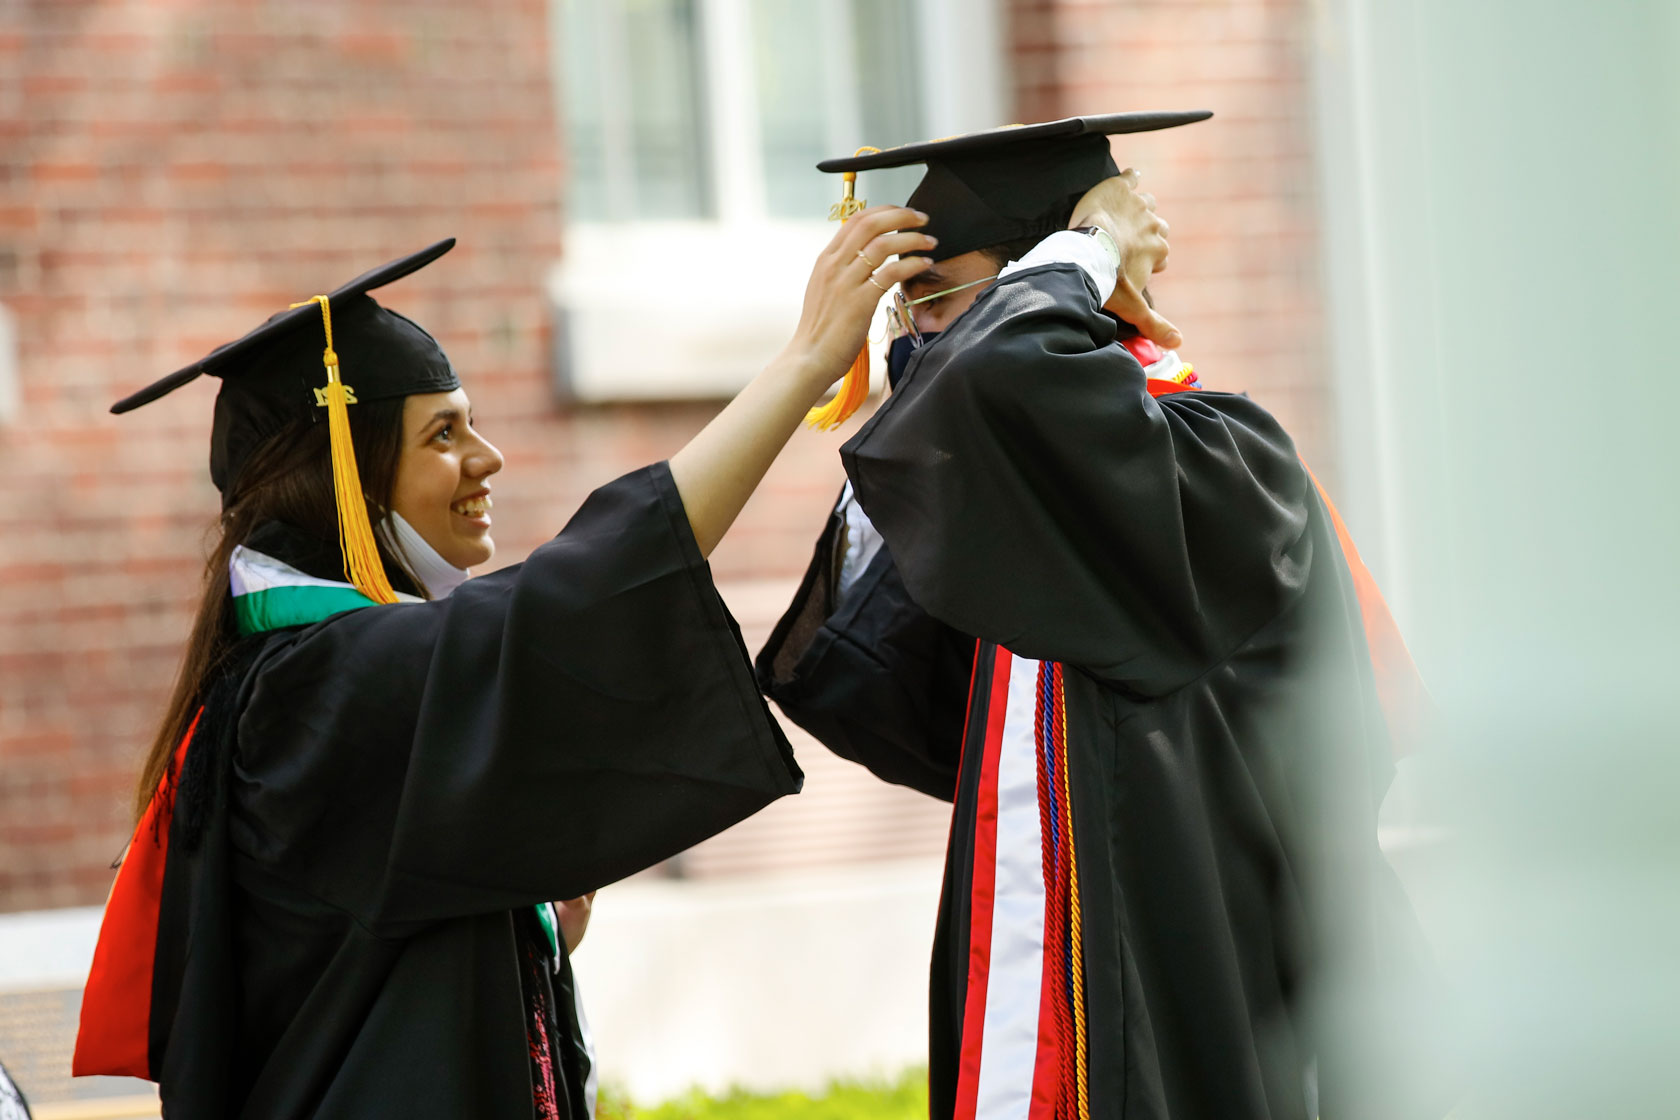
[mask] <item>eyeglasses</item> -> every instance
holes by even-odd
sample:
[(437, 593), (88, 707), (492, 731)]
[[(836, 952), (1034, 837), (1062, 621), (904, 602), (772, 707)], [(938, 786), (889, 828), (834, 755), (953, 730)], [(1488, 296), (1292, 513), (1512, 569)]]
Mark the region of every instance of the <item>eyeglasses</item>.
[(923, 338), (915, 323), (911, 309), (916, 305), (929, 302), (997, 279), (995, 274), (912, 300), (906, 298), (901, 287), (895, 287), (892, 296), (892, 302), (887, 311), (887, 319), (890, 338), (909, 337), (913, 349), (919, 349), (923, 344)]

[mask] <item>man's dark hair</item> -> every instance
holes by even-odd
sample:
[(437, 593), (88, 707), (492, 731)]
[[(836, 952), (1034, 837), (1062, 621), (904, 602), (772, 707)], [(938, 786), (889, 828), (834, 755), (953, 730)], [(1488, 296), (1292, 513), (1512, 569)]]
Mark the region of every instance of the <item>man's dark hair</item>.
[(1041, 241), (1042, 237), (1030, 236), (999, 243), (976, 250), (1000, 269), (1012, 262), (1020, 259)]

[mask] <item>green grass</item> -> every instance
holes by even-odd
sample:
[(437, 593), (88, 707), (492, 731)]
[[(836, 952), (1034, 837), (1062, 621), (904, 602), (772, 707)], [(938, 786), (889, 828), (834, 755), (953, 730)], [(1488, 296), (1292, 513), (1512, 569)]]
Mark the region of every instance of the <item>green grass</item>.
[(906, 1070), (896, 1081), (836, 1081), (817, 1096), (796, 1092), (758, 1094), (735, 1088), (722, 1096), (712, 1096), (696, 1091), (654, 1107), (635, 1106), (624, 1094), (608, 1089), (601, 1093), (597, 1120), (925, 1120), (927, 1113), (926, 1069)]

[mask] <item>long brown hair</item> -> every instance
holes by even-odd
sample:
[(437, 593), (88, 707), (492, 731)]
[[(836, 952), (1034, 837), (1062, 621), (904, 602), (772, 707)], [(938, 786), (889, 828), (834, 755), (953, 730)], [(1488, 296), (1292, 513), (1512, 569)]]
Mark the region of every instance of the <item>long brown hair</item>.
[[(136, 823), (142, 817), (203, 700), (207, 683), (226, 659), (238, 637), (230, 591), (229, 560), (235, 547), (246, 542), (259, 525), (279, 521), (323, 541), (336, 541), (338, 533), (327, 423), (300, 419), (257, 447), (231, 483), (204, 569), (202, 597), (166, 710), (141, 770), (134, 793), (133, 813)], [(371, 522), (377, 525), (391, 505), (403, 440), (404, 397), (362, 402), (350, 411), (352, 435)], [(380, 540), (380, 555), (389, 573), (407, 573), (406, 564)]]

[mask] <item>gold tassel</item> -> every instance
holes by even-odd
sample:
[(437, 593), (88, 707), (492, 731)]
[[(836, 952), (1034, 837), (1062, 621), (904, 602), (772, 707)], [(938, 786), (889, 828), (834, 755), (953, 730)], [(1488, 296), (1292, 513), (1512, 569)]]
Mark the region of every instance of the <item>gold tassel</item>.
[(329, 297), (318, 295), (302, 303), (314, 302), (320, 304), (326, 340), (323, 362), (327, 373), (327, 384), (324, 390), (316, 390), (317, 404), (327, 407), (336, 506), (342, 559), (346, 576), (359, 592), (378, 603), (389, 604), (398, 602), (383, 566), (368, 515), (353, 446), (347, 406), (355, 401), (353, 391), (341, 381), (338, 358), (333, 347)]
[(830, 431), (841, 424), (858, 410), (867, 398), (870, 390), (870, 354), (867, 342), (848, 370), (834, 396), (827, 402), (810, 410), (804, 420), (809, 427)]
[[(870, 388), (870, 359), (868, 340), (845, 375), (833, 397), (827, 402), (809, 410), (805, 419), (807, 426), (822, 430), (832, 430), (849, 418), (860, 408), (868, 396)], [(856, 171), (843, 172), (843, 199), (830, 208), (830, 220), (837, 220), (844, 224), (850, 217), (867, 208), (869, 202), (855, 198)], [(866, 146), (857, 150), (853, 156), (877, 152), (881, 149)]]

